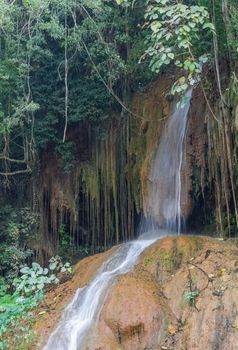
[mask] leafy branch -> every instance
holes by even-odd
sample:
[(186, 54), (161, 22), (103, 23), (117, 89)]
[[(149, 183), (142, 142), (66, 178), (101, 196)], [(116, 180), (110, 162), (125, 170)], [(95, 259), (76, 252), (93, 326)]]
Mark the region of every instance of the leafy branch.
[(206, 35), (215, 34), (215, 26), (210, 22), (208, 10), (204, 7), (195, 5), (190, 6), (173, 0), (158, 0), (154, 1), (148, 1), (148, 6), (145, 15), (145, 22), (142, 28), (148, 32), (145, 44), (147, 48), (140, 60), (148, 59), (151, 70), (157, 74), (161, 72), (162, 67), (170, 65), (180, 69), (185, 73), (177, 79), (171, 89), (171, 94), (176, 94), (183, 95), (187, 89), (196, 85), (199, 81), (199, 77), (202, 71), (202, 66), (209, 60), (209, 55), (205, 52), (194, 55), (193, 49), (197, 43), (201, 40), (202, 36)]

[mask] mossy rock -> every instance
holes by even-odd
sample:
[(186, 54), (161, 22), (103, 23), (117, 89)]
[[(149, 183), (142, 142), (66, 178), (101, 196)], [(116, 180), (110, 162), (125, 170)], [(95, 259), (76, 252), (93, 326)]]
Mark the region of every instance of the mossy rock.
[(193, 257), (204, 245), (206, 238), (199, 237), (195, 236), (177, 236), (173, 237), (169, 237), (162, 239), (158, 241), (146, 250), (142, 255), (139, 266), (140, 265), (154, 276), (159, 282), (163, 282), (168, 278), (181, 266), (183, 262), (187, 261)]

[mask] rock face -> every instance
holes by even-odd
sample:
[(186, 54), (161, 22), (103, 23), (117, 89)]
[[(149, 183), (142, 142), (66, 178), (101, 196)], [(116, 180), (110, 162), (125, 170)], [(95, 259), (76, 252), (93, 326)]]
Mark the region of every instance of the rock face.
[[(195, 236), (181, 236), (179, 237), (169, 237), (156, 242), (143, 253), (133, 271), (119, 277), (109, 291), (105, 302), (101, 310), (98, 322), (85, 341), (85, 345), (79, 350), (209, 350), (238, 350), (238, 240), (224, 242), (217, 239)], [(87, 283), (95, 270), (110, 254), (109, 252), (82, 260), (77, 268), (73, 280), (55, 290), (53, 301), (52, 295), (48, 295), (47, 302), (50, 311), (33, 327), (40, 336), (50, 334), (58, 320), (63, 306), (68, 303), (70, 295), (70, 287), (72, 297), (76, 287), (80, 287)], [(42, 349), (44, 341), (39, 345), (33, 349)]]
[[(41, 309), (37, 310), (37, 318), (38, 320), (34, 326), (33, 331), (36, 335), (35, 339), (35, 343), (30, 350), (37, 349), (37, 350), (42, 349), (46, 343), (49, 336), (53, 331), (55, 327), (58, 323), (65, 307), (68, 305), (78, 288), (81, 288), (88, 284), (95, 274), (97, 270), (110, 255), (114, 252), (115, 248), (113, 248), (107, 252), (88, 257), (82, 260), (75, 266), (74, 271), (74, 275), (71, 279), (60, 285), (56, 288), (48, 292), (46, 296), (45, 300), (41, 306)], [(51, 350), (57, 350), (56, 348)]]
[(192, 211), (194, 204), (192, 201), (192, 193), (194, 190), (194, 185), (193, 181), (197, 178), (197, 182), (202, 189), (204, 188), (206, 163), (206, 150), (207, 144), (206, 119), (206, 109), (207, 107), (201, 90), (195, 88), (191, 103), (191, 107), (189, 112), (185, 146), (185, 155), (183, 159), (181, 178), (182, 183), (181, 204), (181, 211), (184, 218), (188, 218)]
[[(111, 112), (111, 120), (105, 141), (100, 138), (95, 139), (90, 127), (83, 123), (68, 131), (68, 140), (75, 145), (74, 160), (70, 161), (74, 171), (65, 171), (66, 162), (51, 150), (43, 152), (40, 162), (41, 166), (40, 177), (32, 183), (33, 188), (28, 192), (39, 193), (33, 202), (40, 214), (42, 239), (31, 243), (31, 248), (37, 252), (39, 263), (44, 264), (56, 253), (57, 239), (61, 223), (67, 218), (67, 225), (70, 229), (73, 240), (87, 245), (110, 246), (111, 241), (116, 242), (132, 239), (136, 232), (137, 214), (146, 216), (150, 208), (154, 208), (153, 204), (150, 199), (154, 189), (151, 179), (151, 165), (161, 140), (162, 135), (166, 135), (166, 129), (176, 101), (170, 99), (166, 96), (174, 82), (175, 77), (165, 75), (154, 81), (143, 93), (139, 92), (133, 95), (131, 106), (133, 113), (128, 119)], [(206, 103), (202, 92), (198, 87), (193, 93), (188, 119), (183, 161), (181, 172), (181, 208), (182, 216), (186, 219), (191, 215), (194, 205), (192, 194), (200, 185), (203, 189), (205, 183), (207, 134), (206, 129)], [(158, 184), (161, 189), (159, 197), (164, 204), (173, 195), (175, 187), (172, 182), (171, 191), (163, 191), (163, 184), (167, 182), (167, 170), (161, 161), (161, 172), (163, 176), (158, 177)], [(168, 217), (169, 209), (166, 215), (158, 215), (157, 220), (162, 224)], [(176, 152), (166, 147), (163, 154), (170, 156)], [(174, 125), (174, 140), (178, 134), (178, 126)], [(176, 179), (175, 175), (171, 174), (171, 178)]]
[(146, 350), (150, 349), (187, 350), (233, 350), (238, 349), (238, 283), (238, 250), (236, 244), (202, 237), (185, 237), (180, 237), (163, 239), (152, 246), (144, 253), (134, 271), (118, 278), (117, 282), (112, 288), (102, 309), (98, 325), (97, 336), (90, 344), (86, 344), (84, 350)]
[(141, 279), (135, 274), (130, 274), (120, 278), (118, 282), (111, 292), (103, 309), (99, 325), (102, 333), (105, 329), (109, 329), (121, 346), (126, 349), (137, 349), (139, 344), (142, 349), (157, 345), (160, 337), (164, 332), (166, 328), (166, 324), (169, 314), (163, 297), (158, 298), (159, 289), (157, 284), (146, 275)]

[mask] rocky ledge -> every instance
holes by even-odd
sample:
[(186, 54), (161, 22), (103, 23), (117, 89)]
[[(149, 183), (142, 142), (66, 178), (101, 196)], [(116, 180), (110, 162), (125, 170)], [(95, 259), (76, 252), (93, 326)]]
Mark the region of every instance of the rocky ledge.
[[(83, 350), (218, 350), (238, 350), (238, 241), (223, 241), (206, 237), (194, 236), (180, 236), (178, 237), (168, 237), (156, 242), (143, 253), (133, 271), (127, 274), (120, 276), (112, 287), (102, 308), (97, 328), (93, 330), (86, 342)], [(69, 281), (54, 291), (54, 304), (49, 304), (49, 311), (35, 327), (38, 333), (43, 334), (45, 339), (52, 330), (62, 311), (63, 307), (77, 288), (88, 281), (96, 267), (109, 256), (110, 252), (88, 258), (80, 262), (76, 269), (73, 281)], [(48, 297), (48, 303), (52, 302), (52, 295)], [(62, 292), (62, 287), (67, 293), (67, 298)]]

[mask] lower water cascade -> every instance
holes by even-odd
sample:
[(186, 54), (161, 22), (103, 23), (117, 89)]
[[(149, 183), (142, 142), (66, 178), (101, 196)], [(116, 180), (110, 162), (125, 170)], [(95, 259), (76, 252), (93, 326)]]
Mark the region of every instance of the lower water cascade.
[(144, 226), (144, 232), (137, 240), (120, 245), (112, 255), (103, 264), (97, 271), (95, 276), (89, 284), (83, 288), (78, 289), (71, 303), (67, 306), (57, 327), (49, 338), (44, 350), (85, 350), (87, 347), (87, 338), (90, 337), (90, 332), (96, 324), (103, 304), (110, 288), (119, 275), (129, 272), (133, 267), (139, 256), (143, 251), (157, 240), (169, 234), (180, 233), (181, 227), (181, 189), (182, 185), (181, 176), (181, 171), (184, 151), (184, 141), (186, 133), (188, 113), (191, 99), (192, 92), (190, 89), (186, 95), (187, 99), (185, 105), (179, 105), (170, 116), (163, 132), (158, 149), (151, 165), (149, 192), (149, 202), (150, 212), (148, 216), (153, 217), (153, 221), (159, 223), (159, 227), (163, 227), (163, 229), (152, 230), (151, 225)]

